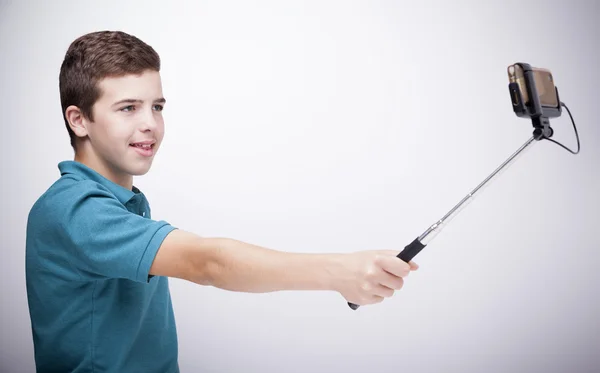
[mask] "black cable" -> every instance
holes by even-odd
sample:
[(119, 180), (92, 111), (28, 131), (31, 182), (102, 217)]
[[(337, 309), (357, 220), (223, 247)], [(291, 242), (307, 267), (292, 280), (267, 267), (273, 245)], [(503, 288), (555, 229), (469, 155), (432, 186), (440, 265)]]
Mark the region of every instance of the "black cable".
[(562, 147), (568, 151), (573, 154), (578, 154), (580, 150), (580, 142), (577, 129), (573, 118), (569, 109), (565, 103), (561, 102), (561, 105), (566, 108), (567, 111), (571, 119), (574, 129), (576, 135), (577, 143), (577, 151), (575, 152), (558, 142), (554, 140), (547, 137), (545, 137), (545, 139), (554, 143)]

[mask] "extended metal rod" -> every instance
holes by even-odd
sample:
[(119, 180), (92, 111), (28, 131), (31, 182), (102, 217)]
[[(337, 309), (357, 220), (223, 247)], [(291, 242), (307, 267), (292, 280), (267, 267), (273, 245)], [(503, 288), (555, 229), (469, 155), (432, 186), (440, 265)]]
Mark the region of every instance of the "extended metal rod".
[[(473, 199), (476, 194), (502, 171), (515, 161), (519, 155), (532, 144), (537, 141), (535, 135), (531, 138), (514, 153), (492, 173), (472, 191), (468, 194), (441, 219), (431, 226), (425, 232), (404, 248), (405, 249), (396, 256), (407, 263), (423, 249), (442, 229), (445, 224), (446, 224), (455, 216)], [(354, 310), (359, 309), (359, 305), (348, 302), (349, 307)]]
[(418, 240), (421, 244), (426, 245), (443, 229), (444, 225), (448, 223), (454, 217), (470, 202), (471, 202), (475, 195), (481, 190), (496, 176), (502, 171), (504, 170), (518, 158), (518, 156), (522, 154), (524, 150), (529, 148), (531, 144), (537, 141), (534, 136), (532, 137), (524, 144), (503, 163), (481, 183), (467, 195), (443, 217), (438, 221), (426, 230), (423, 234), (418, 237)]

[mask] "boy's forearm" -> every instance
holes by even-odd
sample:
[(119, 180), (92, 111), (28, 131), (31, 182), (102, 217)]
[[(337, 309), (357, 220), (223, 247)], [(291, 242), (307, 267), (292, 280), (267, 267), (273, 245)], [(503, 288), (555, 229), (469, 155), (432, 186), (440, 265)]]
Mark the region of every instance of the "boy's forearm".
[(357, 304), (371, 304), (381, 302), (384, 298), (392, 296), (394, 291), (402, 288), (404, 279), (410, 271), (419, 268), (414, 264), (408, 264), (398, 258), (396, 250), (373, 250), (342, 254), (317, 254), (284, 252), (270, 249), (227, 238), (205, 238), (176, 228), (170, 232), (162, 242), (149, 271), (153, 275), (181, 278), (198, 284), (211, 286), (233, 291), (259, 293), (287, 290), (331, 290), (339, 293), (350, 302)]
[(316, 254), (283, 252), (270, 249), (227, 238), (203, 238), (198, 241), (196, 260), (203, 273), (203, 283), (226, 290), (257, 293), (284, 290), (335, 290), (334, 281), (337, 262), (335, 254)]

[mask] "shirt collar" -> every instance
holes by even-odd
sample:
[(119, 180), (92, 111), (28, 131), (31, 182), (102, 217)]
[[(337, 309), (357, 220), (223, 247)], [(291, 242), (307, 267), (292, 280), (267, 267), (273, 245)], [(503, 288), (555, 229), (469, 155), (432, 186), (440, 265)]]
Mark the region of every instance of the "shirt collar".
[(97, 182), (109, 189), (117, 198), (120, 202), (124, 205), (131, 199), (142, 193), (137, 187), (132, 186), (132, 191), (108, 179), (91, 168), (79, 162), (70, 160), (59, 162), (58, 166), (61, 176), (68, 174), (73, 174), (79, 177)]

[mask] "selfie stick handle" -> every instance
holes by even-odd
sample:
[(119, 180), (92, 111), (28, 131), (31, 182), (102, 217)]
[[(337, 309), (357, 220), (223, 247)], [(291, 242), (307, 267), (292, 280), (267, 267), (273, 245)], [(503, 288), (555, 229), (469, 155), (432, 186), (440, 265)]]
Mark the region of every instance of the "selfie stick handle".
[[(527, 149), (538, 140), (544, 138), (538, 132), (534, 132), (534, 135), (482, 182), (468, 194), (442, 218), (428, 228), (426, 231), (405, 247), (403, 251), (396, 256), (407, 263), (411, 260), (442, 230), (445, 225), (453, 219), (468, 203), (472, 201), (473, 197), (487, 185), (489, 181), (499, 174), (511, 164)], [(351, 309), (356, 310), (360, 306), (349, 302), (348, 303)]]

